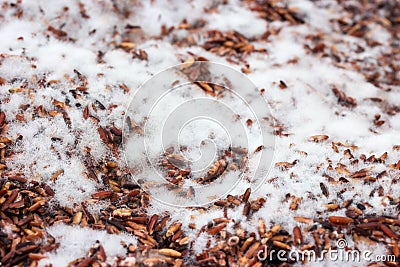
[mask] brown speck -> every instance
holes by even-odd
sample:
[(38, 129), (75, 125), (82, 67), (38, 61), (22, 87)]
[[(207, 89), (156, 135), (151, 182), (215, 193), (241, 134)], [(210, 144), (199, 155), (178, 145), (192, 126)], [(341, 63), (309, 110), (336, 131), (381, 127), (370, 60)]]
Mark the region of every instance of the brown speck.
[(279, 84), (279, 88), (282, 89), (282, 90), (287, 88), (287, 86), (285, 82), (281, 80), (280, 80)]

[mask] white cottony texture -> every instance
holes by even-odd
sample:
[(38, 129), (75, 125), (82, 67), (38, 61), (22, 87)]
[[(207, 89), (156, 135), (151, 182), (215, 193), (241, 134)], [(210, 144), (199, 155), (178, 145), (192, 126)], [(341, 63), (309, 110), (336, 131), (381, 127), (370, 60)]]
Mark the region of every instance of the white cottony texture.
[(48, 254), (49, 257), (41, 261), (40, 262), (40, 267), (50, 263), (56, 266), (66, 266), (71, 259), (87, 256), (86, 254), (93, 245), (98, 241), (104, 248), (108, 262), (113, 262), (114, 258), (119, 255), (125, 255), (127, 249), (122, 246), (121, 241), (128, 245), (132, 244), (136, 246), (137, 241), (135, 237), (127, 234), (115, 235), (108, 234), (104, 231), (99, 231), (86, 228), (82, 228), (78, 226), (71, 226), (60, 224), (52, 226), (47, 229), (50, 234), (60, 242), (60, 246), (56, 253), (52, 253)]

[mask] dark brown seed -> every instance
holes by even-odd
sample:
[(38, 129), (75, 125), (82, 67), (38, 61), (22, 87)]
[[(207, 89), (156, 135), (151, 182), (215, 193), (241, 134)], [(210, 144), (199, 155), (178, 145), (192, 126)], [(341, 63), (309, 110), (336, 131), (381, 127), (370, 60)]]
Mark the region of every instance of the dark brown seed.
[(16, 181), (22, 183), (26, 183), (27, 181), (27, 179), (23, 177), (15, 175), (16, 176), (9, 176), (8, 179), (12, 181)]
[(2, 211), (3, 211), (7, 210), (10, 204), (13, 203), (16, 198), (17, 198), (18, 194), (18, 190), (16, 189), (14, 189), (11, 193), (9, 197), (7, 199), (3, 204), (1, 210)]
[(313, 135), (315, 136), (311, 136), (310, 139), (312, 141), (317, 143), (325, 140), (329, 139), (329, 136), (327, 135)]
[(159, 216), (157, 215), (159, 214), (156, 214), (152, 215), (150, 219), (148, 224), (147, 225), (147, 230), (150, 235), (152, 234), (157, 221)]
[(263, 238), (266, 233), (266, 227), (265, 223), (263, 219), (259, 219), (258, 222), (258, 229), (260, 237)]
[(29, 252), (28, 257), (33, 260), (38, 261), (47, 257), (48, 256), (42, 255), (44, 254), (34, 253), (30, 253)]
[(294, 243), (300, 245), (303, 243), (303, 240), (301, 231), (299, 227), (297, 226), (296, 225), (293, 229), (293, 233)]
[[(25, 254), (37, 249), (38, 247), (39, 246), (32, 244), (28, 244), (30, 245), (25, 245), (21, 247), (18, 249), (17, 249), (16, 253), (19, 254)], [(30, 241), (29, 243), (31, 243)]]
[(276, 165), (274, 166), (281, 168), (283, 170), (288, 169), (294, 166), (295, 165), (289, 162), (278, 162), (274, 164)]
[(183, 231), (181, 230), (179, 230), (172, 236), (171, 241), (174, 242), (183, 235)]
[(161, 218), (161, 221), (155, 226), (154, 231), (157, 231), (155, 232), (162, 230), (166, 225), (170, 218), (169, 216), (165, 216), (162, 220)]
[(254, 153), (256, 153), (262, 150), (263, 148), (264, 150), (264, 146), (262, 145), (259, 146), (255, 149)]
[(99, 245), (99, 248), (97, 253), (97, 257), (100, 261), (105, 262), (107, 258), (105, 251), (102, 245)]
[(247, 126), (250, 127), (252, 126), (253, 122), (251, 119), (248, 119), (246, 122)]
[(330, 211), (334, 211), (338, 209), (339, 209), (340, 205), (339, 207), (339, 204), (335, 203), (330, 203), (326, 205), (327, 210)]
[(93, 198), (104, 199), (112, 197), (112, 195), (115, 193), (112, 191), (101, 191), (94, 193), (92, 196)]
[(63, 118), (65, 122), (69, 129), (70, 127), (71, 129), (71, 120), (67, 112), (65, 111), (62, 112)]
[(181, 253), (175, 250), (167, 248), (163, 248), (165, 249), (159, 249), (158, 252), (163, 255), (168, 257), (172, 257), (176, 258), (177, 257), (181, 257), (182, 255)]
[(218, 200), (214, 202), (214, 205), (223, 207), (224, 206), (228, 205), (230, 203), (226, 200)]
[(33, 212), (31, 211), (35, 211), (37, 210), (46, 203), (46, 200), (43, 199), (38, 201), (37, 202), (28, 208), (27, 210)]
[(86, 121), (89, 116), (89, 109), (87, 105), (86, 105), (83, 112), (83, 117)]
[(350, 149), (346, 149), (344, 152), (344, 155), (348, 158), (350, 159), (354, 158), (354, 157), (351, 152)]
[(247, 188), (245, 192), (242, 196), (242, 200), (243, 202), (247, 202), (249, 199), (251, 192), (251, 188)]
[(15, 253), (15, 252), (16, 251), (12, 250), (10, 251), (2, 258), (1, 262), (2, 264), (6, 264), (8, 261), (12, 259)]
[(124, 84), (120, 84), (119, 86), (122, 90), (123, 89), (124, 92), (127, 93), (130, 91), (129, 87), (128, 86)]
[(187, 163), (183, 160), (183, 158), (178, 155), (174, 154), (167, 156), (167, 158), (168, 162), (176, 167), (180, 169), (183, 169), (187, 167)]
[(327, 188), (324, 183), (321, 182), (320, 185), (321, 190), (324, 196), (327, 197), (329, 196), (329, 192)]
[(107, 131), (103, 128), (100, 126), (98, 128), (98, 132), (100, 136), (101, 140), (102, 139), (104, 143), (108, 144), (109, 142), (107, 134)]
[(115, 220), (107, 220), (107, 223), (111, 224), (111, 225), (116, 227), (119, 230), (123, 231), (127, 230), (125, 228), (125, 226), (121, 225), (123, 224)]
[(353, 107), (357, 106), (357, 103), (355, 99), (351, 97), (349, 97), (342, 91), (335, 87), (331, 89), (336, 97), (337, 97), (338, 101), (339, 104), (346, 107)]
[(360, 170), (351, 175), (352, 178), (362, 178), (368, 175), (368, 171), (364, 169)]
[(135, 197), (140, 194), (140, 190), (139, 189), (135, 189), (130, 192), (128, 194), (129, 197)]
[(96, 100), (95, 101), (95, 105), (101, 110), (105, 110), (106, 108), (105, 107), (100, 101)]
[(93, 123), (97, 124), (101, 121), (99, 119), (94, 116), (90, 115), (89, 116), (89, 117), (92, 121)]
[(4, 112), (0, 112), (0, 127), (2, 127), (5, 123), (6, 116)]
[(19, 221), (17, 225), (21, 227), (22, 226), (28, 223), (33, 220), (33, 216), (29, 214), (28, 216), (27, 216), (23, 219)]
[(287, 87), (286, 83), (284, 81), (280, 80), (279, 84), (279, 88), (282, 89), (286, 89)]
[(246, 251), (245, 256), (245, 257), (250, 259), (250, 257), (251, 259), (259, 247), (261, 245), (259, 244), (261, 243), (257, 242), (255, 243), (249, 247), (250, 248)]
[(379, 158), (379, 160), (383, 163), (384, 163), (388, 155), (387, 151), (386, 153), (385, 151)]
[(339, 149), (338, 148), (334, 142), (332, 142), (332, 149), (337, 153), (339, 153)]
[(211, 235), (217, 234), (219, 232), (226, 227), (227, 223), (221, 223), (207, 230), (207, 233)]
[(118, 127), (112, 126), (110, 128), (111, 133), (113, 133), (113, 134), (118, 136), (122, 136), (122, 130), (117, 128)]
[(331, 223), (336, 224), (343, 225), (347, 225), (354, 222), (355, 221), (351, 218), (339, 216), (329, 216), (328, 219)]
[(380, 224), (379, 226), (382, 231), (383, 232), (389, 237), (396, 240), (399, 238), (397, 234), (393, 232), (390, 228), (383, 224)]
[(57, 29), (52, 26), (48, 26), (48, 31), (49, 31), (54, 34), (57, 38), (61, 38), (67, 36), (67, 33), (64, 31)]
[(93, 217), (88, 210), (85, 204), (85, 203), (82, 202), (81, 204), (83, 212), (84, 212), (87, 218), (87, 221), (90, 223), (94, 223), (94, 219)]
[(52, 188), (45, 183), (41, 183), (41, 187), (44, 189), (45, 193), (49, 196), (54, 196), (55, 194), (55, 193)]

